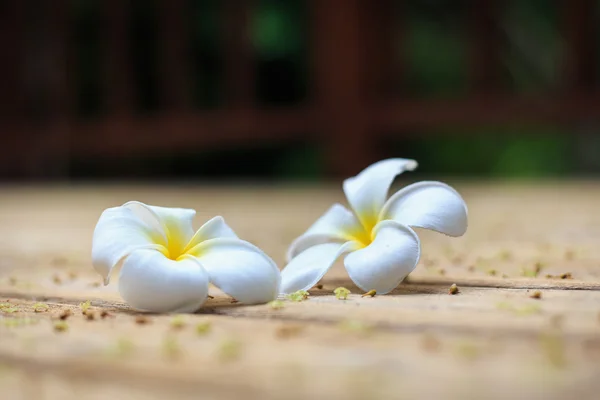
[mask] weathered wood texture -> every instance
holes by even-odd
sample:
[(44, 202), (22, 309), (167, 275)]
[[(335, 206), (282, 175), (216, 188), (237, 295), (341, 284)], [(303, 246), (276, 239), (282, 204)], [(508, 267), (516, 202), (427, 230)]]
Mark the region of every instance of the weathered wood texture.
[[(210, 290), (214, 297), (197, 314), (184, 316), (185, 326), (178, 330), (171, 327), (172, 315), (149, 315), (147, 325), (136, 324), (136, 315), (119, 298), (116, 280), (105, 288), (90, 267), (89, 251), (93, 227), (102, 209), (134, 199), (154, 204), (197, 208), (197, 224), (216, 214), (224, 215), (231, 226), (243, 237), (264, 248), (281, 266), (287, 244), (335, 201), (344, 201), (338, 187), (269, 188), (265, 187), (105, 187), (3, 188), (0, 192), (0, 302), (11, 302), (16, 312), (0, 311), (0, 389), (3, 399), (81, 399), (128, 398), (279, 399), (322, 398), (339, 399), (419, 398), (428, 399), (594, 399), (600, 391), (600, 215), (596, 210), (600, 199), (600, 185), (588, 183), (529, 185), (480, 185), (456, 184), (470, 206), (470, 227), (467, 236), (457, 239), (422, 231), (423, 257), (415, 273), (390, 295), (362, 298), (339, 264), (323, 281), (323, 289), (313, 289), (307, 302), (286, 302), (283, 309), (235, 304), (216, 288)], [(97, 313), (105, 309), (111, 316), (89, 321), (80, 313), (79, 303), (89, 299)], [(65, 309), (74, 310), (66, 332), (53, 331), (54, 318)], [(354, 293), (345, 301), (336, 300), (331, 291), (342, 284)], [(210, 321), (212, 330), (204, 335), (196, 334), (196, 324)], [(543, 268), (537, 277), (523, 277), (521, 269), (534, 270), (536, 262)], [(34, 313), (32, 307), (38, 300), (49, 304), (49, 311)], [(451, 283), (458, 283), (461, 293), (453, 297), (447, 293)], [(572, 279), (545, 278), (571, 271)], [(541, 300), (530, 298), (535, 289), (542, 292)]]

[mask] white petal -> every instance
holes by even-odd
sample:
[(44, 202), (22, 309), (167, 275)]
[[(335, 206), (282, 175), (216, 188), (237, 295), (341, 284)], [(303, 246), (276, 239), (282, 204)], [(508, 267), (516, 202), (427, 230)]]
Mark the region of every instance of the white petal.
[(407, 170), (414, 170), (418, 165), (416, 161), (408, 159), (395, 158), (380, 161), (371, 165), (354, 177), (346, 179), (343, 184), (343, 189), (348, 201), (362, 223), (369, 231), (376, 224), (378, 215), (386, 200), (389, 189), (396, 176)]
[(194, 234), (192, 222), (196, 212), (194, 209), (172, 208), (154, 206), (150, 206), (140, 202), (133, 201), (125, 204), (122, 206), (130, 208), (142, 218), (149, 211), (156, 216), (165, 233), (167, 241), (166, 246), (174, 259), (178, 257), (182, 252)]
[(280, 272), (273, 260), (257, 247), (240, 239), (230, 238), (219, 238), (201, 242), (187, 253), (196, 257), (207, 271), (210, 277), (210, 282), (237, 300), (247, 304), (254, 304), (267, 302), (273, 300), (277, 296), (280, 283)]
[(359, 248), (359, 245), (355, 242), (350, 241), (345, 243), (329, 243), (321, 244), (310, 247), (299, 254), (284, 268), (281, 274), (281, 293), (285, 294), (292, 293), (299, 290), (307, 290), (314, 286), (325, 274), (331, 267), (339, 256), (345, 253)]
[(94, 231), (92, 245), (92, 262), (95, 269), (104, 279), (105, 284), (109, 283), (111, 270), (125, 257), (135, 250), (142, 248), (150, 248), (167, 250), (160, 244), (166, 242), (164, 233), (152, 215), (142, 218), (129, 207), (113, 207), (105, 210), (100, 217)]
[(312, 246), (320, 244), (334, 242), (343, 243), (353, 240), (359, 240), (363, 236), (368, 236), (359, 222), (356, 218), (353, 213), (340, 204), (334, 204), (302, 235), (294, 240), (288, 249), (287, 256), (287, 262), (291, 261), (295, 256)]
[(462, 236), (467, 230), (467, 206), (458, 192), (444, 183), (424, 181), (410, 185), (392, 195), (383, 208), (380, 216), (380, 220), (392, 219), (404, 225), (429, 229), (453, 236)]
[(178, 261), (168, 259), (159, 251), (142, 249), (132, 252), (124, 262), (119, 279), (119, 291), (124, 300), (136, 309), (155, 312), (193, 312), (200, 308), (206, 299), (208, 292), (208, 286), (209, 278), (207, 273), (199, 262), (192, 257), (187, 257)]
[(351, 279), (358, 287), (365, 291), (375, 290), (379, 294), (385, 294), (396, 288), (405, 277), (415, 268), (420, 256), (420, 244), (419, 239), (414, 231), (408, 227), (392, 221), (382, 221), (375, 228), (375, 238), (369, 246), (351, 253), (345, 257), (344, 263)]
[(187, 251), (204, 241), (217, 238), (232, 238), (236, 239), (238, 238), (234, 231), (229, 227), (221, 216), (216, 216), (204, 224), (194, 235), (188, 243), (184, 251)]

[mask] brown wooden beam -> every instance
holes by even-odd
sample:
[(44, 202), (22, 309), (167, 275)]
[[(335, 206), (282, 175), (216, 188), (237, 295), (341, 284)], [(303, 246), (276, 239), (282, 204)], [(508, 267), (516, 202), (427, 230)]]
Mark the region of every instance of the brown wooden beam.
[(597, 83), (596, 71), (597, 53), (595, 42), (598, 27), (597, 18), (597, 12), (598, 2), (593, 0), (562, 0), (561, 14), (563, 18), (563, 32), (565, 43), (564, 78), (564, 89), (571, 92), (587, 92), (592, 91)]

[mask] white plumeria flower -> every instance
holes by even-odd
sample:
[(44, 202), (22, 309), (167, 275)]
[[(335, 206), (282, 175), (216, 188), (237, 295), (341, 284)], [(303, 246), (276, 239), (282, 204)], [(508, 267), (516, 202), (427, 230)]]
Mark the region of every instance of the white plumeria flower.
[(191, 222), (196, 212), (190, 209), (156, 207), (133, 201), (122, 206), (106, 209), (101, 215), (94, 232), (92, 248), (93, 267), (103, 276), (105, 285), (109, 283), (111, 271), (116, 266), (122, 264), (119, 281), (119, 291), (124, 300), (137, 309), (156, 312), (191, 312), (196, 310), (207, 300), (209, 281), (237, 300), (247, 304), (265, 303), (277, 297), (280, 281), (280, 273), (272, 259), (255, 246), (238, 238), (222, 217), (218, 216), (208, 221), (195, 234)]
[(444, 183), (425, 181), (410, 185), (397, 192), (387, 199), (389, 189), (395, 177), (403, 172), (417, 168), (417, 161), (397, 158), (380, 161), (370, 166), (357, 175), (344, 181), (343, 190), (354, 213), (339, 204), (335, 204), (304, 233), (291, 244), (287, 256), (289, 263), (282, 272), (281, 293), (291, 293), (298, 290), (308, 290), (320, 280), (342, 254), (349, 253), (343, 261), (351, 280), (363, 291), (375, 290), (379, 294), (390, 293), (416, 266), (420, 256), (420, 241), (412, 227), (426, 228), (452, 236), (462, 236), (467, 230), (467, 207), (460, 195), (452, 188)]

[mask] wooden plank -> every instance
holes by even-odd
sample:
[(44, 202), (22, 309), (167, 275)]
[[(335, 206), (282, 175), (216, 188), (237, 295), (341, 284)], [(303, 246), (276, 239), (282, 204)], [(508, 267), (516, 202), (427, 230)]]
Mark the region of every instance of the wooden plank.
[[(65, 400), (94, 396), (161, 398), (266, 398), (394, 398), (399, 393), (408, 398), (592, 398), (600, 388), (600, 249), (600, 216), (594, 212), (600, 199), (600, 185), (595, 182), (551, 182), (543, 184), (454, 184), (469, 204), (471, 226), (466, 236), (458, 239), (420, 230), (424, 257), (409, 281), (389, 295), (363, 299), (339, 263), (325, 278), (322, 289), (314, 288), (307, 302), (286, 302), (283, 309), (275, 310), (267, 305), (247, 306), (235, 304), (217, 288), (211, 288), (212, 299), (196, 314), (185, 315), (183, 329), (173, 329), (171, 315), (146, 315), (148, 324), (136, 324), (137, 313), (129, 309), (118, 296), (116, 281), (106, 287), (97, 285), (100, 278), (91, 269), (89, 257), (91, 231), (102, 209), (136, 198), (154, 204), (199, 208), (198, 225), (215, 214), (223, 214), (237, 233), (270, 253), (281, 266), (286, 246), (332, 203), (343, 200), (340, 187), (244, 187), (169, 186), (5, 187), (0, 193), (0, 302), (10, 301), (16, 312), (0, 312), (0, 383), (7, 398), (61, 398)], [(65, 309), (73, 310), (66, 332), (54, 332), (53, 321)], [(98, 318), (90, 321), (80, 313), (79, 302), (89, 299)], [(341, 284), (354, 292), (347, 301), (336, 300), (331, 291)], [(543, 268), (538, 277), (522, 277), (521, 268), (531, 268), (538, 262)], [(544, 275), (571, 271), (573, 280), (548, 279)], [(457, 282), (462, 292), (454, 297), (446, 293), (450, 282)], [(50, 305), (48, 311), (34, 313), (33, 304), (42, 301)], [(210, 332), (198, 336), (195, 327), (201, 323), (210, 323)], [(543, 292), (539, 301), (529, 297), (535, 287)], [(102, 309), (110, 314), (103, 319), (98, 316)], [(45, 208), (35, 207), (43, 197)]]

